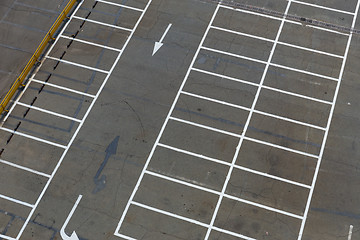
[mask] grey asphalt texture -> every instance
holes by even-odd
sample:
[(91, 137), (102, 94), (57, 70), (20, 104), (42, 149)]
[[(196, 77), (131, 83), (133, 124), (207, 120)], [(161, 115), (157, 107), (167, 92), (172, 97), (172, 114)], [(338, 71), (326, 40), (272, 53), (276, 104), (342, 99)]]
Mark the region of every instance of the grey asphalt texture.
[[(90, 20), (132, 29), (141, 16), (141, 12), (91, 0), (85, 0), (74, 15), (91, 21), (73, 18), (37, 72), (14, 108), (2, 123), (0, 134), (1, 161), (0, 166), (0, 233), (14, 239), (61, 240), (60, 231), (79, 195), (83, 196), (64, 231), (69, 235), (75, 230), (80, 239), (124, 239), (114, 234), (123, 214), (124, 218), (118, 233), (137, 239), (157, 240), (204, 239), (210, 224), (214, 226), (208, 239), (215, 240), (255, 239), (264, 240), (297, 240), (302, 220), (289, 215), (304, 216), (310, 189), (303, 186), (312, 186), (318, 160), (311, 156), (323, 154), (303, 233), (302, 240), (349, 240), (349, 225), (353, 226), (352, 240), (360, 239), (360, 138), (359, 81), (360, 35), (353, 34), (325, 147), (322, 153), (323, 139), (331, 111), (330, 103), (336, 95), (338, 79), (349, 36), (285, 22), (268, 69), (266, 65), (274, 43), (211, 28), (191, 67), (192, 61), (216, 9), (217, 4), (195, 0), (153, 0), (130, 39), (129, 32), (96, 23)], [(0, 2), (0, 48), (3, 53), (0, 58), (2, 92), (21, 70), (42, 38), (40, 33), (47, 30), (66, 1), (17, 1)], [(213, 20), (212, 26), (275, 40), (281, 21), (221, 7)], [(341, 26), (351, 27), (352, 15), (292, 2), (288, 14), (316, 19)], [(318, 4), (343, 11), (354, 12), (358, 1), (314, 0), (301, 0), (306, 3)], [(234, 1), (284, 13), (288, 0), (250, 1)], [(118, 4), (144, 9), (149, 0), (111, 0)], [(115, 68), (112, 68), (120, 52), (68, 39), (75, 36), (79, 39), (121, 50), (129, 40)], [(160, 50), (152, 56), (155, 41), (159, 41), (169, 23), (171, 27)], [(37, 206), (27, 222), (31, 208), (1, 197), (6, 196)], [(342, 56), (336, 57), (288, 46), (281, 42)], [(281, 65), (318, 74), (312, 75), (275, 66)], [(96, 68), (100, 71), (61, 62), (54, 58)], [(41, 111), (42, 109), (65, 115), (68, 119)], [(245, 131), (245, 136), (238, 152), (239, 136)], [(256, 98), (256, 104), (248, 125), (249, 112)], [(46, 19), (30, 20), (35, 13)], [(67, 150), (47, 142), (69, 146)], [(258, 85), (262, 84), (264, 72), (263, 86), (257, 98)], [(224, 189), (224, 196), (218, 207), (219, 196)], [(360, 29), (358, 18), (354, 28)], [(105, 71), (112, 71), (108, 79)], [(18, 166), (34, 170), (26, 171)], [(181, 86), (183, 93), (177, 95)], [(5, 129), (16, 130), (14, 134)], [(237, 55), (257, 60), (244, 59)]]

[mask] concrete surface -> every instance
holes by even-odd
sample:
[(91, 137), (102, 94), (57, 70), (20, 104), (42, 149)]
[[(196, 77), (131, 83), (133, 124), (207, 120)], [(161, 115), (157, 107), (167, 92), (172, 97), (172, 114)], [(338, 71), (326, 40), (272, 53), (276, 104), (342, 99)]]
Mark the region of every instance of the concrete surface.
[[(69, 237), (74, 230), (81, 239), (190, 239), (232, 240), (236, 239), (287, 240), (354, 240), (360, 238), (359, 145), (359, 112), (358, 108), (360, 37), (342, 33), (282, 20), (211, 3), (192, 0), (113, 0), (109, 3), (85, 0), (48, 55), (47, 59), (27, 86), (21, 97), (0, 128), (1, 143), (0, 222), (1, 237), (9, 239), (63, 239), (59, 232), (62, 226)], [(357, 1), (349, 0), (339, 5), (339, 1), (237, 1), (284, 13), (289, 5), (288, 13), (351, 27), (353, 19), (349, 12), (356, 12)], [(160, 50), (152, 57), (154, 43), (160, 40), (170, 22), (171, 27)], [(358, 18), (354, 28), (360, 28)], [(81, 201), (75, 204), (80, 194)]]

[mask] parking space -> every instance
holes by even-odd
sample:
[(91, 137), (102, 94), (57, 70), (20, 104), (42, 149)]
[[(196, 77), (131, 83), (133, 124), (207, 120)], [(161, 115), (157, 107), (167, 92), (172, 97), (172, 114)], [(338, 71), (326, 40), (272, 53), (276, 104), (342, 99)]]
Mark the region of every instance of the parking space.
[[(39, 68), (31, 77), (0, 128), (1, 150), (0, 220), (0, 239), (49, 239), (64, 238), (59, 228), (71, 233), (74, 228), (82, 239), (247, 239), (275, 239), (320, 240), (351, 239), (349, 219), (358, 219), (358, 215), (341, 206), (342, 198), (349, 194), (352, 202), (358, 200), (359, 193), (344, 192), (340, 183), (331, 178), (346, 175), (349, 168), (340, 164), (339, 155), (350, 160), (357, 156), (355, 140), (358, 112), (345, 109), (354, 103), (356, 92), (351, 92), (351, 80), (346, 80), (340, 99), (340, 108), (335, 109), (344, 75), (353, 80), (358, 77), (355, 66), (358, 36), (350, 32), (340, 32), (333, 28), (291, 20), (287, 15), (316, 20), (349, 28), (355, 28), (360, 3), (352, 0), (340, 7), (336, 1), (289, 0), (210, 2), (187, 0), (181, 3), (176, 0), (86, 1), (80, 2)], [(153, 51), (154, 41), (163, 40), (169, 29), (164, 46), (154, 55)], [(358, 180), (355, 172), (346, 183)], [(337, 216), (338, 224), (326, 214)], [(344, 99), (345, 89), (352, 96)], [(49, 231), (40, 231), (43, 226)]]

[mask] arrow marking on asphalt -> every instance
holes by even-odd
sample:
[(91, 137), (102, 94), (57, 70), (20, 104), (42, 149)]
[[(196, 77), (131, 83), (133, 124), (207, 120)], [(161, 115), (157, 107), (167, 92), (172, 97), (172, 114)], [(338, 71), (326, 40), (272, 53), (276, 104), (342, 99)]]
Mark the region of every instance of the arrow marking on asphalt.
[(155, 42), (154, 48), (153, 51), (152, 56), (154, 56), (154, 55), (163, 45), (163, 41), (168, 32), (172, 25), (171, 23), (170, 23), (162, 36), (159, 42)]
[(79, 240), (79, 239), (75, 231), (74, 230), (70, 237), (65, 233), (65, 229), (67, 225), (75, 211), (82, 197), (82, 195), (79, 195), (79, 196), (71, 211), (68, 216), (60, 231), (60, 234), (63, 240)]
[(119, 139), (119, 136), (118, 136), (114, 138), (114, 139), (108, 146), (105, 151), (106, 153), (105, 157), (98, 170), (95, 176), (94, 177), (95, 189), (94, 187), (93, 193), (96, 193), (100, 191), (105, 188), (106, 184), (106, 175), (102, 175), (100, 178), (100, 175), (106, 165), (108, 161), (111, 156), (116, 154), (117, 150), (118, 143)]

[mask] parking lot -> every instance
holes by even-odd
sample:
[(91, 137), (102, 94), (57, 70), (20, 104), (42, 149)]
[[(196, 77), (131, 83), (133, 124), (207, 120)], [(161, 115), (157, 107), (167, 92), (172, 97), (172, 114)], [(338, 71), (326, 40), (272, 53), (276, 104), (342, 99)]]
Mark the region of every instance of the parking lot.
[[(354, 0), (341, 4), (334, 0), (320, 1), (311, 0), (225, 1), (221, 3), (212, 1), (178, 0), (86, 0), (80, 2), (46, 55), (43, 63), (27, 82), (25, 88), (11, 106), (9, 113), (2, 118), (1, 135), (0, 237), (4, 239), (64, 239), (64, 233), (69, 236), (75, 231), (79, 239), (199, 239), (220, 240), (247, 239), (348, 240), (360, 238), (359, 179), (359, 147), (358, 128), (360, 112), (358, 107), (360, 38), (357, 33), (359, 2)], [(316, 20), (355, 31), (343, 31), (317, 24), (309, 24), (309, 20)], [(154, 43), (160, 40), (164, 45), (154, 54)], [(296, 21), (286, 16), (297, 16), (308, 21)]]

